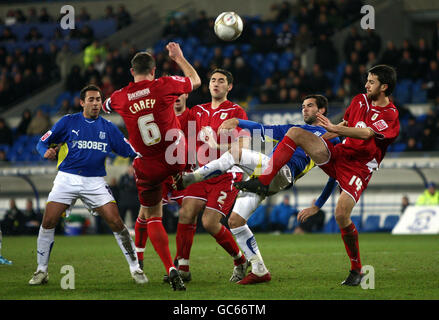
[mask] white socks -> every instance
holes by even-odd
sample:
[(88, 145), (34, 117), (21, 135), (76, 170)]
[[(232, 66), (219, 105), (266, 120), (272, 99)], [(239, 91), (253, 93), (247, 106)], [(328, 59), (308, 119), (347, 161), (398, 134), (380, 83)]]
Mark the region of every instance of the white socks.
[(194, 174), (198, 180), (201, 176), (202, 181), (210, 176), (210, 175), (221, 174), (225, 172), (235, 165), (236, 163), (233, 157), (229, 152), (225, 152), (221, 157), (208, 163), (208, 164), (197, 169)]
[(37, 271), (47, 272), (50, 254), (54, 243), (55, 228), (51, 229), (44, 229), (41, 225), (40, 228), (39, 233), (37, 241), (37, 262), (38, 264)]
[(246, 223), (244, 226), (238, 227), (230, 230), (235, 237), (238, 244), (243, 251), (246, 258), (251, 262), (252, 266), (252, 272), (256, 275), (261, 276), (269, 272), (264, 263), (261, 255), (256, 241), (254, 235)]
[(125, 225), (125, 227), (122, 231), (118, 232), (113, 232), (114, 235), (129, 265), (131, 273), (138, 269), (140, 268), (137, 256), (134, 242), (131, 237), (128, 230)]

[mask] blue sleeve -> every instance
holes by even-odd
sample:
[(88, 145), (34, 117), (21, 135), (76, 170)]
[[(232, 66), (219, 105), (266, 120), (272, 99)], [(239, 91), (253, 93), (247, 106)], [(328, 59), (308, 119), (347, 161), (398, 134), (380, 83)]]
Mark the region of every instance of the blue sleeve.
[(337, 184), (335, 179), (331, 177), (330, 176), (327, 183), (318, 199), (316, 200), (315, 205), (320, 208), (324, 205), (332, 193)]
[(335, 137), (335, 138), (329, 140), (333, 145), (337, 145), (337, 144), (341, 143), (341, 141), (339, 137)]
[(58, 144), (67, 141), (67, 116), (63, 116), (52, 128), (52, 129), (48, 131), (42, 136), (37, 144), (36, 148), (40, 155), (44, 158), (45, 153), (51, 144)]
[(291, 124), (285, 125), (263, 125), (254, 121), (238, 119), (239, 123), (238, 125), (240, 128), (249, 130), (252, 135), (253, 135), (254, 130), (260, 130), (263, 140), (264, 136), (268, 136), (276, 140), (282, 140), (283, 138), (290, 128), (296, 126)]
[(127, 157), (134, 158), (138, 155), (137, 154), (128, 141), (123, 135), (119, 129), (112, 123), (110, 121), (110, 132), (111, 130), (110, 139), (110, 146), (113, 151), (119, 155), (123, 157)]

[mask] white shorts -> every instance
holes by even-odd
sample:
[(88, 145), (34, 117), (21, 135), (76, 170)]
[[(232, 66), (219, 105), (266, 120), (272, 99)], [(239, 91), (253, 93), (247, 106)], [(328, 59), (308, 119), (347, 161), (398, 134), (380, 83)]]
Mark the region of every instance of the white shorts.
[(93, 211), (95, 209), (115, 200), (109, 187), (103, 177), (86, 177), (59, 171), (54, 181), (54, 185), (48, 197), (47, 202), (56, 202), (65, 204), (71, 206), (67, 212), (67, 215), (79, 197), (85, 206), (89, 211)]
[[(266, 155), (246, 148), (245, 153), (243, 149), (241, 162), (239, 166), (246, 174), (244, 178), (247, 179), (255, 177), (258, 177), (267, 169), (270, 159), (271, 158)], [(285, 164), (279, 171), (272, 181), (269, 186), (269, 194), (271, 195), (276, 193), (282, 190), (292, 183), (292, 174), (290, 168)]]
[[(265, 198), (254, 193), (240, 191), (232, 211), (238, 214), (247, 221), (260, 204)], [(261, 175), (263, 171), (267, 168), (270, 158), (264, 154), (251, 150), (246, 150), (245, 155), (243, 152), (245, 166), (239, 165), (248, 176), (247, 179), (251, 177), (257, 177)], [(275, 194), (290, 185), (292, 181), (292, 174), (290, 168), (285, 164), (280, 170), (269, 185), (269, 195)]]

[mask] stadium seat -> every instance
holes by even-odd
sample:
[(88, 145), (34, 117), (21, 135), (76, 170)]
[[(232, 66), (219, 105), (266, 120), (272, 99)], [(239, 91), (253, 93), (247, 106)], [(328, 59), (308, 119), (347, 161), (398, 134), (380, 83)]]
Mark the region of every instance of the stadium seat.
[(422, 80), (419, 80), (414, 83), (413, 82), (412, 91), (412, 98), (411, 102), (414, 103), (427, 103), (427, 91), (422, 88)]
[(339, 230), (334, 216), (332, 215), (330, 219), (325, 223), (323, 230), (324, 233), (334, 233), (338, 231)]
[(384, 231), (391, 231), (395, 226), (398, 222), (400, 217), (397, 215), (388, 215), (385, 219), (383, 228), (381, 229)]
[(395, 92), (395, 96), (398, 102), (402, 104), (406, 104), (411, 102), (412, 86), (412, 81), (408, 79), (403, 79), (397, 83)]
[(405, 151), (406, 147), (407, 147), (406, 143), (396, 143), (392, 145), (392, 152), (396, 152), (397, 153)]
[(361, 218), (363, 218), (359, 215), (355, 215), (351, 216), (351, 219), (355, 226), (356, 226), (357, 230), (359, 230), (360, 231), (362, 227)]
[(362, 231), (365, 232), (375, 232), (379, 231), (379, 229), (380, 217), (376, 215), (369, 215), (366, 219), (362, 226)]

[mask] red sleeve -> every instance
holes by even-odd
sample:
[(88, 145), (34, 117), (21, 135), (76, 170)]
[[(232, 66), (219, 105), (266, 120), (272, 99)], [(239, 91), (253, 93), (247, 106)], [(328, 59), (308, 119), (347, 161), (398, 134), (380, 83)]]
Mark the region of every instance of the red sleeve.
[(368, 128), (372, 129), (375, 133), (377, 139), (395, 139), (399, 134), (399, 129), (400, 129), (398, 113), (396, 109), (389, 109), (384, 112), (380, 113), (376, 119), (372, 121), (368, 124)]
[(166, 95), (166, 94), (179, 96), (182, 94), (186, 93), (190, 93), (193, 89), (191, 80), (187, 77), (175, 76), (172, 76), (168, 77), (163, 77), (159, 79), (163, 82), (162, 91), (162, 93)]
[(105, 113), (112, 113), (110, 112), (116, 111), (118, 103), (117, 93), (121, 91), (119, 90), (112, 92), (111, 96), (104, 101), (102, 109)]

